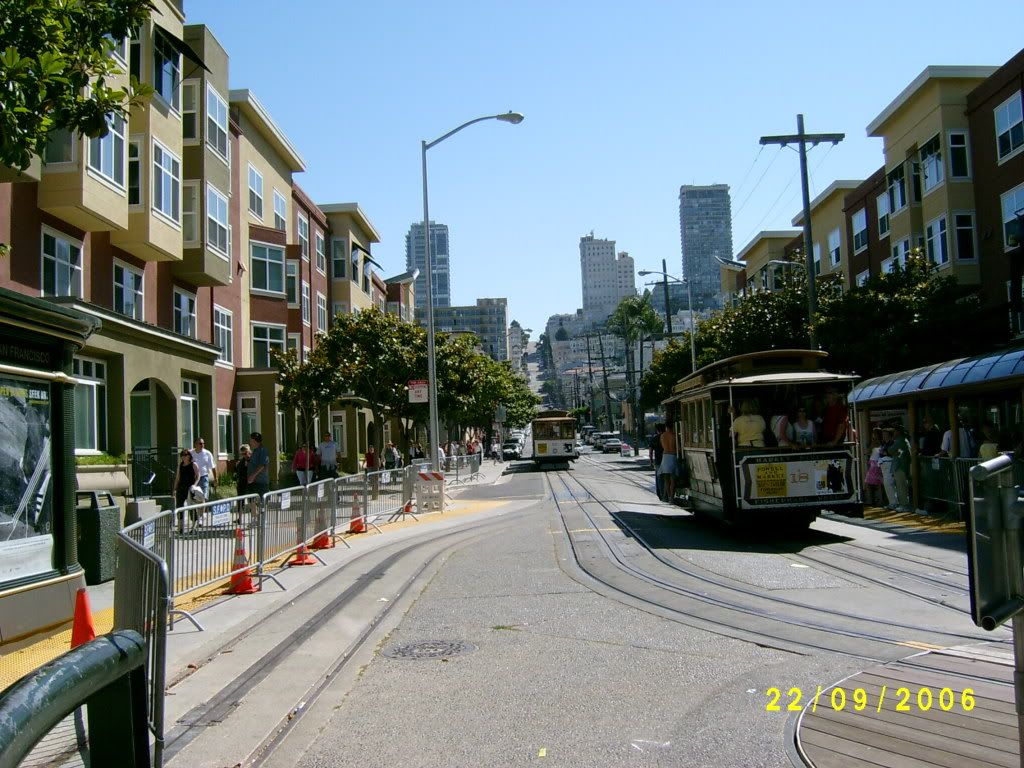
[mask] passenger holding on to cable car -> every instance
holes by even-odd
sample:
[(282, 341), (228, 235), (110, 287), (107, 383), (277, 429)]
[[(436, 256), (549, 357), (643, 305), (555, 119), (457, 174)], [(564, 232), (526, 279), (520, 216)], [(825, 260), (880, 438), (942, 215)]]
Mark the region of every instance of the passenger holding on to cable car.
[(732, 428), (735, 436), (737, 447), (765, 447), (764, 434), (766, 428), (765, 419), (757, 413), (757, 405), (755, 401), (747, 399), (741, 402), (741, 414), (734, 419)]
[(809, 419), (807, 415), (807, 410), (804, 406), (797, 409), (796, 417), (790, 426), (790, 439), (793, 444), (800, 448), (807, 449), (811, 448), (816, 441), (815, 426), (814, 422)]

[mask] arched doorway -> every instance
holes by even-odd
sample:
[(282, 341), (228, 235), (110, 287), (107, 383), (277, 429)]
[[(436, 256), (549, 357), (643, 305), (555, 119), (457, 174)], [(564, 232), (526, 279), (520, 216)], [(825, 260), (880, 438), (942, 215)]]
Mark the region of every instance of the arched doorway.
[(131, 391), (129, 400), (130, 440), (130, 453), (132, 464), (132, 488), (134, 496), (147, 496), (170, 493), (177, 461), (177, 407), (173, 393), (165, 383), (155, 378), (148, 378), (139, 382)]

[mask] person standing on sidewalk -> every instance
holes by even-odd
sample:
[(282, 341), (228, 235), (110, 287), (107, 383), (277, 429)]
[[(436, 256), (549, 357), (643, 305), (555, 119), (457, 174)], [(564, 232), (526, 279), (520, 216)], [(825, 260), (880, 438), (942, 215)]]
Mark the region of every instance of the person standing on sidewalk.
[(211, 452), (205, 448), (205, 443), (204, 438), (200, 437), (195, 440), (194, 448), (191, 452), (194, 464), (197, 468), (199, 473), (199, 479), (198, 484), (204, 495), (207, 500), (211, 497), (209, 491), (211, 476), (216, 483), (216, 463)]
[(269, 491), (270, 480), (269, 475), (269, 456), (267, 450), (263, 445), (262, 435), (258, 431), (250, 434), (249, 443), (252, 450), (252, 454), (249, 460), (248, 489), (250, 493), (265, 494)]
[(676, 452), (677, 447), (676, 436), (670, 422), (660, 437), (660, 442), (663, 452), (663, 456), (657, 472), (663, 476), (663, 485), (664, 495), (663, 500), (673, 504), (675, 496), (675, 486), (678, 463)]
[(911, 456), (910, 445), (906, 437), (905, 430), (902, 425), (898, 424), (894, 427), (894, 438), (889, 450), (889, 453), (893, 460), (893, 472), (896, 494), (896, 507), (899, 512), (911, 512), (911, 507), (909, 495), (909, 478), (911, 462)]
[(337, 478), (337, 462), (338, 448), (337, 444), (333, 439), (332, 434), (328, 432), (323, 435), (323, 440), (319, 447), (319, 479)]
[(296, 475), (300, 484), (304, 486), (312, 482), (315, 475), (316, 455), (309, 447), (307, 443), (302, 443), (299, 449), (293, 457), (292, 468)]
[(664, 500), (663, 485), (663, 477), (659, 472), (664, 453), (661, 443), (661, 437), (665, 430), (665, 424), (659, 422), (655, 427), (655, 433), (651, 438), (649, 442), (649, 458), (655, 473), (656, 485), (656, 490), (659, 500)]

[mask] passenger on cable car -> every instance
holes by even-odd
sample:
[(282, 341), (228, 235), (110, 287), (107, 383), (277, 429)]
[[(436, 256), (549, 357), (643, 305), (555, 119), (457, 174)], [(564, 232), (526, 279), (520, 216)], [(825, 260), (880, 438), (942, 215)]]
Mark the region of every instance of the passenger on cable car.
[(765, 447), (764, 434), (766, 428), (765, 419), (757, 413), (757, 405), (755, 401), (748, 399), (741, 402), (741, 414), (733, 419), (733, 432), (735, 436), (737, 447)]
[(790, 433), (789, 437), (792, 444), (801, 449), (809, 449), (816, 443), (816, 431), (814, 422), (809, 419), (806, 407), (798, 407), (795, 419), (790, 426)]
[(848, 410), (839, 392), (834, 388), (826, 389), (826, 403), (822, 421), (822, 427), (820, 439), (823, 444), (831, 446), (841, 445), (846, 439), (847, 435), (848, 415)]

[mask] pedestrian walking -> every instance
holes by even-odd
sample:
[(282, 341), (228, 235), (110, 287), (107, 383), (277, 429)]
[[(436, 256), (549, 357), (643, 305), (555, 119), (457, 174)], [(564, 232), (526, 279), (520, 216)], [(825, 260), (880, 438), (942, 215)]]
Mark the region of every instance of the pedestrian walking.
[(663, 487), (664, 493), (663, 500), (673, 504), (675, 496), (675, 483), (678, 472), (678, 462), (676, 454), (677, 447), (676, 436), (671, 423), (667, 423), (660, 437), (660, 442), (663, 454), (658, 471), (663, 477)]
[(316, 461), (317, 457), (315, 453), (309, 447), (307, 443), (302, 443), (293, 458), (292, 465), (292, 469), (295, 473), (298, 479), (299, 484), (304, 486), (310, 484), (313, 480), (315, 476)]
[(263, 445), (262, 433), (252, 432), (249, 438), (249, 443), (251, 450), (251, 456), (249, 460), (248, 489), (251, 493), (256, 493), (262, 495), (269, 492), (270, 481), (269, 472), (269, 456), (267, 450)]
[(199, 474), (199, 479), (198, 484), (203, 493), (204, 500), (210, 498), (210, 493), (209, 489), (211, 476), (213, 477), (214, 482), (216, 482), (216, 463), (211, 452), (205, 448), (205, 442), (203, 438), (199, 436), (194, 443), (194, 448), (191, 452), (193, 459), (193, 464), (197, 467)]
[(319, 455), (319, 463), (318, 478), (322, 480), (325, 479), (338, 477), (337, 470), (338, 446), (330, 432), (323, 434), (323, 441), (320, 443), (318, 451)]
[(662, 423), (655, 424), (655, 433), (649, 441), (649, 459), (654, 470), (656, 483), (656, 492), (659, 500), (664, 500), (663, 475), (660, 474), (660, 466), (662, 462), (664, 454), (664, 450), (661, 444), (661, 437), (667, 427)]
[(378, 458), (374, 446), (370, 444), (364, 456), (364, 469), (367, 474), (374, 472), (378, 470)]
[[(175, 504), (176, 508), (184, 507), (190, 500), (193, 488), (198, 488), (199, 472), (194, 462), (192, 453), (185, 448), (179, 455), (179, 464), (176, 470), (174, 482)], [(184, 533), (184, 519), (182, 514), (178, 521), (179, 533)], [(196, 519), (195, 511), (190, 511), (190, 518), (193, 526)]]

